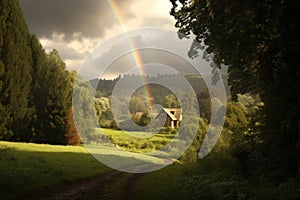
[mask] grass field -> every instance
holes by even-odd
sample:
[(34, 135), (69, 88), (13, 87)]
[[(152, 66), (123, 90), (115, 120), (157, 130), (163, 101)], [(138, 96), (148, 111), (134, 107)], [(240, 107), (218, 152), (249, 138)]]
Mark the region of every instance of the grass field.
[(44, 190), (52, 186), (76, 181), (77, 180), (95, 176), (106, 172), (111, 171), (111, 169), (103, 165), (88, 153), (86, 149), (82, 147), (45, 145), (35, 144), (20, 143), (0, 142), (0, 193), (1, 199), (18, 198), (16, 197), (26, 195), (36, 190)]
[[(105, 129), (100, 129), (100, 128), (96, 130), (100, 133), (100, 131), (106, 135), (112, 142), (114, 144), (127, 151), (135, 152), (140, 153), (140, 152), (145, 153), (152, 152), (157, 150), (163, 147), (167, 144), (174, 138), (175, 134), (167, 133), (159, 133), (154, 135), (154, 136), (147, 138), (138, 138), (139, 136), (141, 137), (145, 137), (146, 135), (150, 133), (138, 132), (130, 132), (130, 136), (124, 132), (119, 130)], [(138, 137), (133, 137), (136, 136)]]
[(267, 177), (259, 176), (241, 176), (236, 173), (232, 165), (231, 160), (221, 160), (214, 158), (207, 158), (195, 163), (185, 163), (181, 165), (176, 163), (160, 170), (145, 174), (135, 185), (134, 189), (139, 199), (147, 200), (158, 199), (166, 199), (179, 200), (183, 199), (208, 200), (206, 199), (227, 200), (237, 199), (246, 200), (268, 199), (281, 200), (289, 200), (300, 199), (300, 186), (298, 180), (292, 179), (287, 180), (283, 183), (279, 184), (275, 184), (272, 180)]
[[(26, 143), (0, 142), (0, 195), (1, 199), (9, 199), (31, 194), (35, 191), (47, 190), (49, 188), (102, 174), (111, 171), (112, 169), (102, 164), (92, 156), (86, 148), (81, 146), (62, 146)], [(154, 151), (170, 141), (175, 136), (170, 134), (159, 134), (148, 139), (134, 138), (125, 134), (121, 131), (115, 130), (105, 129), (104, 132), (112, 141), (118, 145), (120, 150), (113, 149), (104, 146), (94, 150), (93, 154), (109, 160), (109, 162), (118, 162), (121, 158), (126, 160), (126, 165), (131, 166), (137, 166), (141, 163), (148, 163), (161, 164), (165, 160), (147, 155), (136, 153), (137, 152), (144, 152)], [(132, 134), (143, 134), (140, 131)], [(121, 150), (126, 150), (125, 152)]]
[[(79, 146), (62, 146), (25, 143), (0, 142), (0, 196), (6, 199), (15, 197), (19, 195), (25, 195), (37, 190), (44, 190), (55, 185), (63, 184), (86, 178), (95, 176), (113, 170), (102, 164), (91, 155), (86, 148)], [(104, 133), (114, 142), (122, 148), (132, 152), (142, 152), (154, 150), (161, 147), (172, 139), (174, 135), (166, 134), (159, 134), (148, 139), (134, 138), (125, 134), (121, 131), (105, 129)], [(120, 157), (127, 157), (128, 165), (134, 165), (145, 161), (158, 164), (163, 160), (149, 156), (127, 152), (117, 151), (104, 147), (96, 152), (92, 152), (105, 156), (110, 159), (118, 161)], [(133, 134), (144, 134), (138, 132)]]
[[(208, 157), (196, 163), (181, 163), (177, 162), (162, 169), (152, 172), (143, 175), (134, 182), (133, 189), (134, 193), (138, 199), (250, 199), (300, 199), (300, 184), (291, 179), (280, 185), (276, 185), (266, 178), (261, 177), (249, 178), (235, 175), (236, 163), (227, 157), (221, 158)], [(82, 147), (46, 145), (25, 143), (0, 142), (0, 199), (26, 199), (35, 192), (46, 191), (54, 187), (64, 186), (67, 184), (112, 171), (113, 170), (102, 164), (91, 155), (86, 148)], [(125, 154), (120, 150), (113, 150), (105, 146), (101, 149), (97, 149), (96, 154), (118, 161), (121, 158), (127, 157), (127, 164), (131, 166), (146, 161), (158, 164), (164, 159), (154, 158), (146, 155), (129, 152)], [(125, 184), (129, 181), (115, 176), (111, 190), (124, 189), (123, 181)], [(125, 137), (121, 132), (113, 130), (106, 130), (114, 137), (121, 139)], [(148, 142), (159, 141), (168, 141), (163, 134), (149, 139)], [(129, 141), (129, 138), (123, 141)]]
[(138, 181), (134, 188), (139, 198), (138, 199), (148, 200), (157, 199), (174, 199), (174, 191), (172, 191), (175, 180), (182, 176), (185, 172), (186, 170), (184, 166), (182, 165), (177, 164), (173, 164), (165, 168), (152, 172), (146, 174), (140, 179)]

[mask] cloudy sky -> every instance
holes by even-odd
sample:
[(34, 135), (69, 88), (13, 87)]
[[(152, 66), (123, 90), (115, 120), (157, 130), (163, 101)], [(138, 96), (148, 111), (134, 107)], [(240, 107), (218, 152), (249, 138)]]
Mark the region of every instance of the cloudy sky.
[(106, 0), (20, 0), (21, 4), (29, 29), (39, 37), (42, 44), (47, 51), (57, 48), (67, 65), (68, 69), (78, 69), (93, 50), (98, 45), (114, 36), (123, 32), (122, 27), (110, 5), (111, 2), (115, 2), (120, 10), (119, 14), (123, 17), (124, 25), (127, 30), (133, 30), (144, 27), (159, 27), (174, 30), (175, 21), (169, 14), (171, 7), (169, 0), (116, 0), (112, 1)]

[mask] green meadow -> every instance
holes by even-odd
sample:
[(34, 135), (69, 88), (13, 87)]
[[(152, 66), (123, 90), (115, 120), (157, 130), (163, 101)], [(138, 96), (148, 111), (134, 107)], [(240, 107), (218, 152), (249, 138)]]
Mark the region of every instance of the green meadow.
[(130, 132), (129, 134), (125, 132), (120, 130), (106, 129), (102, 129), (98, 128), (97, 131), (100, 132), (100, 131), (107, 136), (113, 144), (118, 146), (120, 148), (127, 151), (141, 153), (146, 153), (155, 151), (163, 147), (167, 144), (172, 140), (173, 140), (176, 135), (176, 134), (175, 130), (173, 133), (169, 132), (160, 132), (152, 136), (147, 132)]
[[(208, 157), (196, 163), (175, 162), (175, 163), (159, 170), (143, 174), (137, 177), (133, 174), (127, 174), (118, 178), (116, 176), (112, 183), (107, 182), (108, 191), (107, 198), (125, 193), (129, 183), (132, 188), (130, 189), (135, 195), (137, 199), (252, 199), (290, 199), (296, 199), (299, 195), (299, 185), (292, 180), (287, 181), (283, 184), (277, 185), (271, 182), (269, 178), (261, 177), (257, 177), (254, 179), (235, 175), (237, 167), (237, 162), (228, 156), (220, 157), (208, 156)], [(112, 171), (112, 169), (102, 164), (92, 156), (86, 148), (82, 146), (65, 146), (25, 143), (0, 142), (0, 193), (1, 199), (26, 199), (33, 194), (40, 193), (83, 180), (105, 174)], [(149, 162), (160, 165), (163, 160), (143, 154), (128, 151), (124, 152), (122, 148), (118, 149), (113, 149), (106, 146), (96, 149), (93, 153), (107, 158), (111, 162), (117, 161), (121, 158), (126, 158), (128, 167), (137, 165), (142, 162)], [(117, 138), (121, 139), (126, 137), (120, 131), (110, 130), (106, 129), (106, 134), (111, 133)], [(156, 140), (153, 138), (147, 140), (155, 145), (160, 137), (163, 141), (169, 141), (158, 134)], [(88, 194), (89, 199), (98, 199)], [(122, 146), (122, 141), (117, 142)], [(116, 193), (110, 191), (120, 191)], [(125, 144), (128, 141), (124, 139)]]
[(111, 169), (102, 164), (98, 161), (83, 147), (79, 146), (75, 147), (71, 146), (63, 146), (23, 143), (0, 142), (0, 195), (2, 199), (12, 198), (16, 198), (19, 196), (27, 195), (34, 191), (43, 190), (50, 188), (55, 185), (65, 184), (101, 174), (111, 171)]
[[(107, 146), (99, 146), (95, 149), (92, 148), (88, 150), (83, 146), (66, 146), (26, 143), (0, 142), (0, 196), (6, 199), (29, 195), (37, 191), (43, 191), (53, 187), (92, 177), (112, 171), (112, 169), (99, 162), (90, 152), (97, 156), (101, 156), (112, 163), (117, 163), (122, 158), (126, 159), (127, 167), (136, 166), (144, 162), (156, 164), (163, 164), (162, 159), (140, 153), (155, 151), (171, 140), (175, 136), (167, 133), (161, 133), (147, 139), (141, 138), (131, 139), (133, 138), (120, 130), (102, 129), (105, 134), (118, 148), (111, 148)], [(144, 134), (141, 132), (133, 132), (130, 134)]]

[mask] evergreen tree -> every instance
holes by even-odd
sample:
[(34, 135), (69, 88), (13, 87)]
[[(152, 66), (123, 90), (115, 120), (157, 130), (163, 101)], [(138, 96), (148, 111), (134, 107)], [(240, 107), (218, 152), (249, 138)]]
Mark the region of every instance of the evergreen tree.
[(42, 143), (61, 144), (66, 144), (67, 140), (66, 134), (70, 120), (67, 115), (71, 107), (72, 77), (66, 69), (65, 65), (55, 49), (47, 55), (35, 35), (31, 36), (24, 20), (18, 0), (1, 0), (0, 3), (0, 99), (0, 139), (18, 141), (33, 141)]
[(47, 94), (48, 86), (44, 76), (47, 72), (46, 63), (46, 54), (40, 43), (38, 39), (35, 35), (32, 35), (30, 44), (32, 53), (32, 62), (31, 64), (33, 69), (32, 72), (33, 83), (32, 81), (31, 95), (30, 102), (35, 109), (34, 112), (34, 117), (32, 121), (32, 125), (34, 128), (33, 133), (34, 131), (34, 136), (33, 140), (37, 142), (42, 142), (44, 137), (45, 132), (44, 127), (46, 123), (46, 114)]
[(30, 85), (32, 81), (31, 74), (31, 53), (29, 44), (30, 36), (27, 26), (24, 20), (18, 0), (1, 0), (0, 3), (0, 87), (0, 93), (1, 91), (0, 100), (0, 138), (8, 140), (10, 139), (17, 140), (28, 140), (30, 137), (31, 128), (27, 122), (31, 120), (32, 114), (32, 108), (30, 108), (28, 102), (30, 91)]
[(33, 141), (41, 143), (62, 144), (66, 144), (68, 139), (70, 138), (70, 133), (67, 137), (67, 132), (70, 132), (70, 128), (74, 126), (72, 117), (71, 106), (71, 96), (73, 79), (70, 73), (66, 69), (65, 64), (60, 57), (57, 51), (55, 49), (47, 55), (35, 35), (31, 36), (32, 62), (32, 66), (33, 70), (32, 75), (33, 78), (31, 96), (31, 102), (35, 109), (35, 116), (33, 121), (34, 133)]
[(46, 105), (42, 105), (41, 107), (45, 106), (45, 112), (42, 121), (40, 125), (42, 129), (41, 132), (43, 134), (41, 142), (45, 142), (53, 144), (67, 144), (66, 135), (68, 126), (67, 124), (68, 120), (67, 118), (68, 112), (71, 106), (72, 83), (72, 79), (69, 73), (66, 69), (65, 63), (64, 63), (55, 49), (47, 55), (46, 67), (45, 71), (44, 78), (43, 92), (46, 98)]

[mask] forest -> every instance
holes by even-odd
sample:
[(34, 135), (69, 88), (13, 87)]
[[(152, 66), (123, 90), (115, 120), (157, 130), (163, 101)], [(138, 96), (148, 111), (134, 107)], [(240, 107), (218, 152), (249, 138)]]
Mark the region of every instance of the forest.
[(67, 71), (64, 63), (55, 49), (49, 53), (45, 52), (36, 36), (29, 32), (18, 1), (1, 1), (1, 24), (0, 33), (1, 37), (0, 42), (0, 83), (1, 87), (0, 108), (0, 136), (1, 140), (12, 141), (19, 141), (60, 144), (66, 144), (67, 116), (71, 109), (72, 77), (72, 73)]
[[(186, 123), (182, 129), (185, 135), (189, 135), (192, 129), (197, 129), (197, 134), (191, 145), (183, 155), (166, 169), (143, 175), (132, 190), (136, 191), (140, 199), (152, 199), (160, 197), (164, 199), (300, 199), (299, 173), (300, 167), (300, 87), (299, 8), (299, 1), (293, 0), (274, 1), (270, 0), (257, 1), (249, 0), (241, 2), (230, 0), (170, 0), (172, 7), (170, 14), (176, 21), (175, 26), (181, 39), (195, 36), (187, 54), (191, 57), (200, 56), (213, 62), (215, 68), (222, 69), (225, 65), (228, 69), (228, 75), (218, 74), (212, 77), (222, 76), (228, 82), (227, 95), (227, 107), (223, 106), (219, 109), (226, 109), (225, 123), (217, 143), (207, 157), (200, 159), (198, 154), (210, 124), (211, 112), (211, 101), (218, 101), (211, 98), (202, 76), (185, 76), (196, 94), (201, 116), (190, 116), (189, 120), (197, 120), (198, 126)], [(61, 150), (67, 158), (71, 155), (73, 159), (60, 161), (72, 165), (72, 160), (78, 159), (72, 154), (68, 154), (70, 146), (74, 146), (81, 156), (87, 154), (80, 149), (85, 139), (80, 136), (81, 130), (90, 131), (91, 137), (97, 135), (102, 129), (116, 147), (135, 153), (158, 150), (173, 139), (178, 132), (178, 128), (164, 128), (153, 138), (132, 140), (123, 134), (111, 111), (111, 100), (116, 83), (123, 78), (133, 82), (141, 77), (137, 75), (126, 75), (111, 79), (97, 79), (85, 81), (77, 77), (77, 72), (68, 70), (65, 63), (57, 50), (46, 51), (35, 34), (30, 32), (26, 23), (18, 0), (0, 0), (0, 169), (7, 169), (9, 163), (20, 164), (19, 152), (5, 146), (12, 146), (16, 149), (23, 148), (24, 143), (34, 144), (48, 145), (62, 145), (65, 149)], [(117, 115), (121, 118), (128, 114), (137, 125), (146, 126), (151, 122), (145, 91), (142, 87), (135, 91), (129, 99), (125, 99), (119, 94), (120, 109)], [(180, 103), (172, 91), (160, 85), (149, 84), (153, 104), (159, 104), (165, 108), (180, 108)], [(75, 124), (72, 107), (86, 98), (91, 90), (95, 90), (95, 97), (89, 104), (95, 111), (96, 122), (95, 128), (90, 115), (80, 114), (81, 125)], [(7, 194), (5, 184), (11, 178), (0, 171), (0, 195)], [(176, 80), (176, 74), (165, 74), (147, 79), (165, 79)], [(85, 162), (89, 163), (86, 170), (92, 172), (96, 165), (91, 158), (84, 157)], [(110, 171), (103, 168), (92, 174), (86, 174), (84, 178)], [(128, 101), (130, 114), (121, 106)], [(74, 92), (80, 93), (77, 99), (71, 99)], [(21, 189), (22, 185), (9, 183), (14, 187)], [(161, 177), (160, 183), (152, 184)], [(167, 176), (168, 174), (175, 177), (171, 180)], [(212, 68), (212, 73), (218, 72)], [(42, 148), (41, 152), (48, 151)]]

